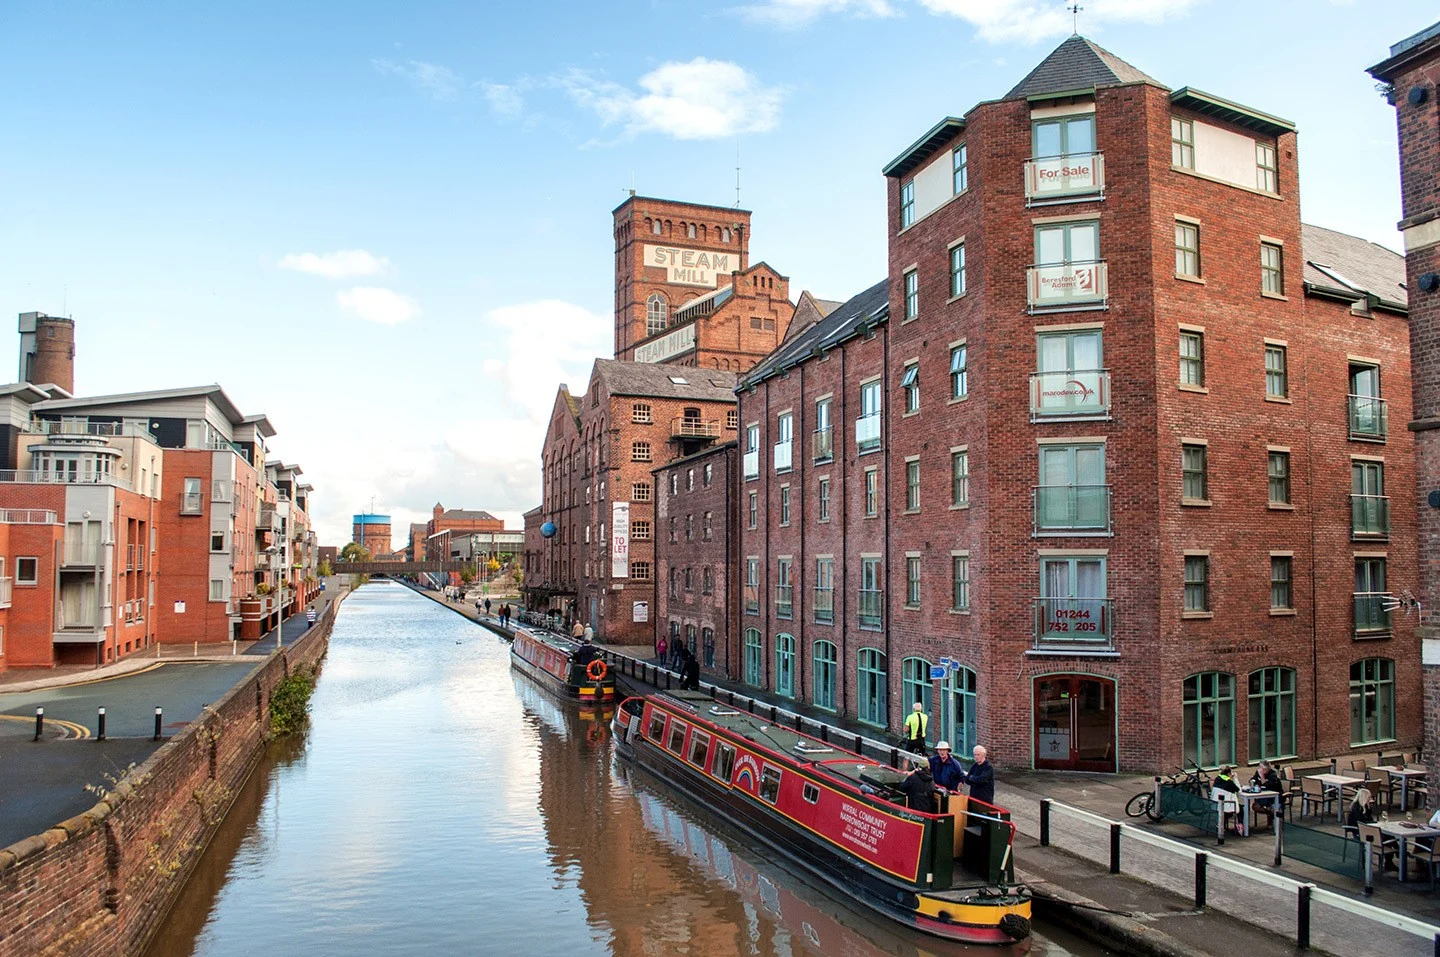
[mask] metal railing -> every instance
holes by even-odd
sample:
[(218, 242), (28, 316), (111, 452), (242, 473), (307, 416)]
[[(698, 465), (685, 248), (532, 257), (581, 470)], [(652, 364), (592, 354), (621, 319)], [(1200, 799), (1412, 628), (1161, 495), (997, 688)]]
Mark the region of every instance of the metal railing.
[(1111, 487), (1107, 485), (1073, 485), (1069, 486), (1041, 486), (1032, 488), (1034, 525), (1034, 534), (1079, 533), (1110, 533), (1112, 529), (1111, 520)]
[(1352, 516), (1352, 538), (1376, 539), (1389, 537), (1390, 530), (1389, 497), (1380, 495), (1351, 494)]
[(154, 437), (147, 427), (135, 423), (117, 422), (66, 421), (36, 418), (31, 420), (30, 431), (47, 435), (80, 435), (110, 437), (135, 436), (147, 438), (154, 442)]
[(1088, 650), (1112, 650), (1114, 637), (1113, 600), (1102, 598), (1034, 598), (1035, 627), (1035, 650), (1074, 650), (1079, 647)]
[(1385, 600), (1391, 597), (1389, 592), (1362, 592), (1353, 594), (1354, 616), (1354, 629), (1356, 637), (1378, 637), (1389, 635), (1392, 630), (1391, 612), (1385, 609)]
[(793, 615), (793, 586), (787, 585), (777, 585), (775, 598), (776, 608), (776, 618), (791, 619)]
[(63, 543), (61, 564), (65, 566), (94, 566), (101, 563), (102, 550), (103, 546), (97, 542), (77, 542), (67, 541)]
[(1110, 386), (1111, 382), (1109, 370), (1068, 370), (1035, 372), (1030, 374), (1030, 412), (1032, 421), (1054, 418), (1084, 418), (1105, 417), (1109, 415), (1111, 406)]
[(672, 419), (671, 434), (674, 436), (692, 438), (711, 438), (720, 436), (720, 424), (716, 421), (705, 421), (681, 416)]
[(1348, 396), (1348, 408), (1349, 436), (1354, 439), (1377, 441), (1382, 441), (1387, 437), (1388, 419), (1386, 400), (1377, 397), (1352, 394)]
[(813, 613), (814, 621), (818, 623), (833, 623), (834, 617), (834, 587), (816, 586), (813, 590), (814, 595), (813, 602)]
[(1080, 196), (1104, 195), (1105, 182), (1103, 153), (1097, 152), (1027, 158), (1024, 165), (1025, 194), (1028, 205), (1041, 205), (1049, 201), (1058, 201)]
[(1032, 265), (1027, 267), (1027, 301), (1031, 311), (1060, 311), (1073, 308), (1100, 308), (1108, 298), (1108, 265), (1102, 260)]
[(10, 576), (0, 576), (0, 608), (9, 608), (12, 602), (13, 590), (13, 578)]
[(108, 473), (55, 471), (29, 469), (27, 470), (0, 470), (0, 483), (36, 484), (97, 485), (106, 485), (132, 491), (132, 485), (128, 481)]
[(827, 427), (815, 430), (812, 434), (812, 449), (814, 461), (818, 463), (833, 460), (833, 428)]
[(180, 513), (184, 515), (198, 515), (203, 513), (204, 498), (201, 492), (189, 492), (182, 493), (180, 505)]
[(759, 450), (755, 449), (744, 453), (742, 457), (742, 469), (744, 478), (749, 479), (758, 477), (760, 469), (759, 462)]
[(773, 448), (773, 459), (775, 472), (791, 471), (793, 460), (793, 440), (787, 440), (775, 444)]
[(859, 591), (858, 606), (858, 624), (861, 629), (874, 630), (883, 628), (884, 618), (884, 591), (880, 589), (863, 589)]
[(0, 509), (0, 523), (7, 524), (58, 524), (58, 514), (54, 511), (39, 509)]
[(878, 411), (861, 416), (855, 420), (855, 438), (857, 450), (863, 452), (879, 449), (881, 441), (881, 415)]

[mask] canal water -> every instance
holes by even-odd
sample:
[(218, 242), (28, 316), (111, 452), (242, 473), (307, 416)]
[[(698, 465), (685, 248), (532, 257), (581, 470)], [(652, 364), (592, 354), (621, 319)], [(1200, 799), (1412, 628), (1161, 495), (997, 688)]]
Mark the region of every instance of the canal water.
[[(397, 584), (381, 581), (360, 589), (341, 606), (305, 735), (275, 744), (212, 842), (149, 952), (150, 957), (190, 957), (516, 954), (525, 957), (616, 955), (947, 955), (968, 951), (870, 919), (811, 887), (753, 849), (720, 821), (613, 759), (607, 723), (551, 696), (510, 669), (507, 645), (476, 625)], [(1042, 924), (1031, 954), (1093, 956), (1103, 952)]]

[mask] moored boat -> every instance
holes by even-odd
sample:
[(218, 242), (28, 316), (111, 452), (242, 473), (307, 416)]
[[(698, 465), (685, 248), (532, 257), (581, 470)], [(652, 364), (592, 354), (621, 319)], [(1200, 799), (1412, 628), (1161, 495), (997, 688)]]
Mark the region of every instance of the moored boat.
[(1013, 879), (1013, 828), (1006, 810), (959, 794), (937, 793), (937, 813), (907, 809), (897, 790), (906, 773), (723, 704), (699, 692), (671, 692), (626, 699), (617, 710), (613, 725), (618, 753), (754, 836), (846, 897), (913, 929), (942, 938), (974, 944), (1011, 944), (1030, 936), (1030, 890)]
[(615, 697), (615, 676), (593, 646), (518, 626), (511, 644), (512, 666), (556, 694), (588, 704), (613, 701)]

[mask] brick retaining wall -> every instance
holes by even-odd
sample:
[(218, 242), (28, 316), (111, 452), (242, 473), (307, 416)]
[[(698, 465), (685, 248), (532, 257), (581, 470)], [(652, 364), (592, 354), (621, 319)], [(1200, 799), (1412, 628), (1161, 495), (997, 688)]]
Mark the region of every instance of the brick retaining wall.
[(339, 601), (330, 603), (314, 627), (292, 645), (271, 656), (259, 671), (244, 680), (129, 774), (94, 808), (0, 851), (0, 955), (62, 955), (81, 957), (140, 953), (160, 925), (194, 865), (259, 758), (265, 745), (270, 695), (276, 685), (295, 667), (316, 667), (325, 654)]

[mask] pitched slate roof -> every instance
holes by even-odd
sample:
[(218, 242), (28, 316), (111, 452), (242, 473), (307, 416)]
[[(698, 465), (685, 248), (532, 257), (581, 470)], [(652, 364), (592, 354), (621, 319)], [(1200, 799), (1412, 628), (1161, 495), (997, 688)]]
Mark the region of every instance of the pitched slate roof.
[(1379, 303), (1397, 311), (1407, 309), (1405, 258), (1398, 253), (1362, 238), (1308, 224), (1302, 224), (1302, 254), (1304, 258), (1304, 280), (1307, 290), (1357, 300), (1369, 295), (1378, 297)]
[(732, 401), (736, 377), (734, 373), (665, 363), (644, 363), (620, 360), (597, 359), (592, 374), (592, 384), (596, 376), (601, 380), (603, 394), (682, 399), (705, 401)]
[(1165, 88), (1163, 84), (1086, 38), (1075, 34), (1065, 40), (1006, 95), (1006, 100), (1128, 83), (1142, 82)]
[(737, 389), (759, 381), (799, 364), (819, 350), (828, 349), (853, 336), (877, 322), (888, 318), (888, 280), (883, 280), (832, 309), (822, 320), (813, 323), (799, 334), (783, 343), (777, 350), (750, 370), (737, 385)]
[(468, 520), (487, 520), (492, 521), (496, 520), (495, 516), (485, 511), (477, 510), (455, 509), (447, 509), (442, 514), (441, 519)]

